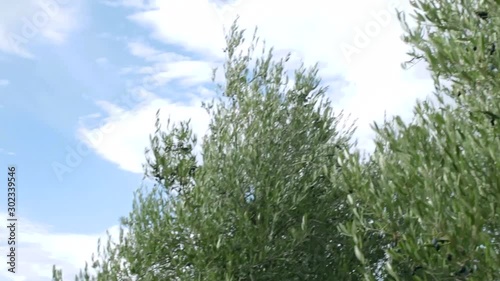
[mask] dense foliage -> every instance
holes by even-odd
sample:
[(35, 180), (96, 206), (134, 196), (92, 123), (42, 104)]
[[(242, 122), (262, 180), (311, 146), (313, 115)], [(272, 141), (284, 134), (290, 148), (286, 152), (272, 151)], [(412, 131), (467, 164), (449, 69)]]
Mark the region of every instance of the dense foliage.
[[(351, 196), (352, 208), (357, 215), (354, 223), (346, 226), (346, 232), (353, 236), (377, 233), (392, 240), (385, 249), (388, 258), (384, 271), (396, 280), (500, 280), (500, 162), (500, 126), (496, 120), (500, 116), (499, 55), (495, 48), (498, 42), (496, 32), (500, 23), (498, 16), (499, 3), (492, 1), (456, 1), (413, 1), (417, 26), (411, 29), (406, 25), (407, 34), (405, 38), (414, 48), (411, 53), (415, 59), (424, 59), (428, 64), (436, 84), (435, 101), (420, 102), (416, 105), (414, 122), (406, 124), (399, 118), (374, 126), (378, 136), (376, 142), (377, 148), (370, 160), (371, 166), (362, 165), (353, 155), (346, 157), (342, 163), (346, 183), (358, 191)], [(375, 280), (375, 273), (366, 270), (366, 280)], [(355, 239), (361, 254), (365, 245)], [(363, 177), (359, 171), (364, 169), (371, 177)]]
[[(157, 121), (157, 132), (152, 136), (146, 175), (158, 183), (152, 190), (142, 189), (138, 191), (131, 214), (122, 220), (123, 234), (118, 244), (109, 246), (96, 261), (97, 280), (123, 280), (128, 277), (146, 280), (337, 280), (359, 280), (360, 276), (351, 239), (338, 231), (337, 226), (352, 220), (350, 210), (345, 202), (347, 194), (341, 186), (332, 183), (340, 172), (336, 156), (350, 148), (351, 128), (338, 129), (343, 116), (334, 114), (314, 67), (309, 69), (301, 67), (291, 76), (285, 70), (289, 56), (277, 61), (273, 58), (272, 49), (257, 57), (253, 54), (259, 40), (254, 36), (247, 53), (240, 52), (244, 43), (244, 33), (235, 24), (227, 37), (227, 61), (224, 66), (225, 84), (220, 86), (218, 99), (203, 106), (211, 117), (209, 132), (201, 144), (203, 162), (197, 164), (194, 149), (198, 143), (187, 122), (169, 125), (164, 130)], [(383, 251), (373, 251), (373, 264), (382, 257)], [(375, 249), (377, 239), (371, 239)]]
[[(292, 76), (286, 72), (288, 57), (275, 61), (272, 49), (257, 56), (253, 53), (259, 42), (254, 35), (247, 52), (243, 52), (244, 34), (234, 23), (227, 37), (227, 59), (224, 65), (225, 83), (219, 87), (219, 98), (204, 106), (211, 118), (208, 135), (200, 142), (203, 163), (197, 163), (194, 150), (199, 143), (188, 122), (172, 124), (163, 129), (157, 120), (157, 132), (152, 136), (145, 176), (158, 182), (152, 189), (140, 188), (136, 194), (132, 212), (122, 220), (122, 231), (118, 244), (109, 243), (91, 263), (97, 274), (91, 277), (87, 266), (77, 280), (384, 280), (500, 280), (500, 138), (499, 54), (496, 50), (499, 1), (476, 1), (423, 0), (412, 2), (416, 24), (411, 28), (401, 16), (405, 32), (405, 40), (413, 49), (410, 55), (427, 63), (436, 87), (433, 99), (416, 103), (413, 122), (405, 123), (398, 117), (373, 126), (377, 134), (375, 151), (365, 160), (351, 145), (352, 128), (339, 128), (343, 115), (335, 115), (315, 68), (298, 68)], [(54, 268), (54, 281), (62, 280), (60, 271)]]

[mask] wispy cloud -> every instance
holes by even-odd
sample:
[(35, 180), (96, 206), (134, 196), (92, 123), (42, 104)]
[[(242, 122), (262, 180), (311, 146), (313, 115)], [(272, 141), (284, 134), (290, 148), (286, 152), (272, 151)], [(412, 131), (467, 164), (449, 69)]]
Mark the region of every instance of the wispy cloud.
[[(70, 233), (58, 233), (53, 231), (50, 226), (31, 221), (28, 218), (18, 217), (19, 228), (16, 236), (19, 240), (19, 245), (17, 248), (17, 263), (16, 267), (19, 271), (13, 274), (3, 269), (0, 273), (0, 279), (5, 280), (45, 280), (47, 281), (52, 280), (52, 266), (55, 264), (59, 267), (63, 268), (64, 280), (73, 280), (75, 276), (84, 265), (86, 261), (90, 261), (91, 255), (96, 252), (98, 239), (101, 238), (106, 246), (107, 236), (104, 231), (93, 235), (86, 235)], [(0, 261), (5, 265), (7, 261), (6, 256), (8, 246), (4, 239), (0, 247), (2, 253)], [(108, 229), (114, 240), (117, 239), (119, 232), (119, 226), (114, 226)], [(7, 217), (7, 213), (0, 213), (0, 218), (5, 222)], [(6, 229), (2, 228), (2, 236), (4, 236)]]
[(0, 154), (10, 155), (11, 156), (15, 155), (15, 153), (11, 151), (8, 151), (3, 148), (0, 148)]
[[(233, 1), (231, 5), (215, 4), (207, 0), (157, 1), (155, 8), (147, 10), (143, 6), (128, 18), (150, 30), (151, 38), (194, 54), (196, 58), (180, 53), (165, 52), (152, 47), (146, 41), (131, 41), (128, 46), (132, 55), (143, 58), (150, 66), (128, 67), (124, 72), (140, 74), (163, 85), (176, 81), (184, 81), (189, 87), (190, 94), (200, 100), (201, 96), (197, 90), (208, 81), (211, 68), (222, 61), (224, 44), (223, 27), (228, 27), (236, 15), (240, 16), (240, 27), (252, 30), (255, 26), (259, 26), (259, 35), (280, 54), (290, 51), (303, 58), (306, 64), (321, 63), (321, 74), (325, 83), (340, 86), (330, 89), (329, 94), (335, 102), (335, 108), (343, 110), (357, 120), (357, 136), (360, 149), (371, 150), (373, 133), (370, 126), (373, 121), (382, 121), (385, 116), (397, 114), (408, 120), (411, 116), (414, 103), (432, 93), (432, 82), (423, 66), (407, 71), (401, 69), (401, 63), (407, 59), (406, 52), (408, 48), (400, 39), (401, 29), (393, 8), (408, 9), (407, 4), (393, 1), (377, 0), (368, 2), (360, 0), (337, 4), (318, 0), (293, 2), (281, 0), (272, 1), (254, 0)], [(142, 172), (140, 165), (144, 160), (143, 149), (148, 146), (147, 135), (152, 132), (154, 114), (158, 108), (179, 120), (191, 118), (194, 126), (204, 129), (205, 115), (188, 99), (183, 105), (159, 98), (146, 105), (109, 114), (104, 122), (116, 128), (113, 134), (107, 135), (100, 144), (92, 147), (103, 157), (118, 164), (121, 168), (138, 173)], [(375, 25), (378, 30), (369, 36), (365, 45), (354, 44), (358, 50), (347, 59), (345, 51), (339, 46), (352, 45), (357, 42), (356, 31), (364, 32)], [(91, 135), (96, 130), (83, 127), (79, 131), (81, 136)], [(130, 2), (122, 2), (125, 6), (134, 7)]]
[(46, 40), (51, 43), (58, 44), (64, 43), (69, 34), (77, 28), (82, 20), (81, 6), (84, 2), (80, 0), (69, 1), (67, 0), (27, 0), (18, 2), (2, 1), (0, 4), (0, 50), (6, 53), (20, 56), (26, 58), (33, 58), (33, 54), (29, 50), (28, 46), (37, 38)]
[(0, 79), (0, 86), (6, 86), (10, 84), (10, 81), (6, 79)]
[[(144, 150), (149, 144), (149, 134), (154, 132), (155, 113), (160, 109), (163, 120), (169, 117), (175, 122), (190, 119), (195, 133), (201, 136), (207, 132), (208, 118), (200, 103), (214, 95), (207, 87), (212, 67), (219, 66), (223, 58), (224, 37), (223, 26), (229, 27), (236, 15), (240, 15), (240, 25), (251, 32), (255, 26), (259, 26), (259, 35), (280, 54), (290, 51), (304, 59), (307, 66), (319, 61), (325, 84), (331, 86), (328, 94), (332, 97), (336, 109), (342, 109), (358, 119), (358, 136), (361, 148), (370, 149), (372, 132), (369, 126), (372, 121), (381, 121), (385, 114), (399, 114), (408, 120), (416, 98), (425, 98), (434, 88), (423, 63), (409, 71), (401, 70), (400, 63), (407, 59), (405, 54), (408, 48), (400, 39), (401, 29), (391, 7), (396, 6), (407, 10), (406, 3), (382, 0), (356, 0), (340, 2), (316, 0), (290, 1), (238, 0), (225, 4), (221, 1), (197, 0), (148, 1), (134, 0), (106, 0), (107, 5), (128, 8), (131, 13), (129, 19), (145, 29), (148, 39), (124, 41), (124, 34), (102, 33), (100, 37), (126, 42), (131, 56), (142, 59), (140, 66), (127, 62), (120, 74), (139, 77), (128, 90), (114, 100), (93, 100), (101, 111), (81, 117), (77, 132), (80, 142), (75, 146), (68, 145), (66, 158), (52, 159), (66, 170), (54, 170), (56, 176), (62, 176), (78, 168), (92, 150), (103, 158), (132, 173), (143, 173), (141, 164), (145, 161)], [(32, 57), (28, 44), (38, 36), (54, 43), (63, 43), (78, 25), (82, 0), (27, 0), (23, 1), (3, 1), (0, 5), (0, 51), (24, 57)], [(101, 234), (87, 235), (53, 232), (50, 227), (21, 219), (23, 227), (19, 229), (23, 244), (19, 250), (21, 274), (27, 280), (50, 279), (51, 265), (57, 264), (64, 268), (67, 281), (89, 259)], [(35, 15), (52, 14), (46, 24), (34, 24)], [(108, 60), (97, 53), (95, 63), (103, 66)], [(342, 46), (355, 47), (354, 52), (348, 54)], [(59, 4), (55, 6), (42, 6), (42, 2)], [(164, 97), (165, 90), (177, 96)], [(6, 86), (10, 81), (2, 79), (0, 85)], [(14, 155), (11, 151), (0, 150), (4, 154)], [(12, 280), (9, 274), (2, 279)], [(22, 44), (11, 44), (15, 39)]]
[(146, 43), (139, 41), (132, 41), (128, 43), (128, 47), (131, 54), (153, 64), (147, 66), (128, 69), (128, 72), (132, 72), (146, 75), (145, 80), (155, 81), (156, 86), (161, 86), (166, 84), (175, 80), (186, 86), (195, 86), (203, 83), (210, 82), (213, 68), (217, 65), (212, 62), (207, 60), (197, 60), (181, 54), (172, 52), (163, 52), (150, 46)]
[(135, 56), (149, 60), (155, 60), (157, 56), (162, 53), (158, 50), (157, 50), (143, 42), (139, 41), (133, 41), (128, 43), (128, 47), (131, 54)]
[(97, 64), (103, 66), (108, 64), (109, 62), (107, 58), (105, 57), (99, 57), (101, 58), (97, 58), (96, 61)]
[(105, 0), (101, 3), (103, 3), (109, 6), (116, 7), (124, 7), (140, 9), (150, 9), (155, 7), (155, 0)]

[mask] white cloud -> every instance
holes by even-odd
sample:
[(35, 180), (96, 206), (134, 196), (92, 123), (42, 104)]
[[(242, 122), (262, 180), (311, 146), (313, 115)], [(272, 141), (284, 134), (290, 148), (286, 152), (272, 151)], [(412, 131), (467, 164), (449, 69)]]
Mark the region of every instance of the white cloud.
[(10, 81), (6, 79), (0, 79), (0, 86), (6, 86), (10, 84)]
[(0, 2), (0, 51), (16, 55), (27, 58), (32, 58), (33, 54), (28, 50), (28, 46), (38, 37), (46, 40), (54, 44), (59, 44), (64, 43), (70, 33), (74, 31), (83, 22), (82, 13), (82, 5), (84, 2), (80, 0), (27, 0), (18, 2), (6, 1)]
[[(395, 8), (408, 10), (408, 3), (383, 0), (357, 0), (334, 3), (319, 0), (303, 1), (289, 1), (239, 0), (227, 5), (201, 0), (157, 1), (151, 10), (143, 8), (132, 15), (130, 19), (151, 30), (151, 36), (160, 41), (188, 51), (197, 55), (197, 59), (174, 53), (160, 51), (143, 42), (131, 42), (129, 46), (131, 53), (150, 62), (150, 67), (128, 68), (128, 72), (141, 73), (161, 83), (166, 83), (174, 79), (184, 79), (190, 86), (207, 81), (209, 72), (214, 62), (220, 62), (224, 45), (222, 25), (229, 26), (236, 15), (240, 16), (240, 26), (251, 31), (257, 25), (259, 29), (259, 36), (276, 49), (276, 54), (290, 51), (304, 59), (305, 63), (310, 65), (319, 61), (324, 82), (338, 85), (340, 76), (342, 88), (330, 88), (330, 94), (337, 110), (343, 110), (357, 120), (360, 148), (369, 150), (373, 148), (371, 141), (373, 133), (369, 125), (374, 121), (382, 121), (384, 117), (398, 114), (407, 120), (411, 117), (415, 100), (428, 97), (433, 91), (433, 83), (422, 63), (408, 71), (401, 69), (401, 63), (408, 59), (406, 52), (410, 49), (401, 40), (402, 29), (395, 13)], [(170, 103), (164, 100), (157, 100), (151, 104), (113, 115), (114, 121), (108, 121), (117, 128), (113, 135), (105, 139), (105, 144), (96, 148), (101, 155), (128, 170), (140, 172), (139, 165), (144, 159), (143, 148), (148, 146), (147, 136), (152, 130), (154, 112), (159, 107), (165, 107), (177, 120), (192, 117), (194, 125), (204, 121), (199, 110), (194, 107)]]
[(154, 60), (156, 56), (157, 56), (162, 53), (161, 52), (142, 42), (138, 41), (133, 41), (135, 42), (129, 42), (128, 47), (132, 55), (139, 57), (144, 58), (148, 60), (152, 59)]
[(107, 58), (105, 57), (99, 57), (101, 58), (97, 58), (96, 61), (97, 64), (103, 66), (103, 65), (107, 65), (109, 62)]
[[(21, 217), (18, 221), (17, 237), (19, 245), (17, 249), (17, 262), (16, 267), (18, 270), (15, 275), (9, 272), (5, 269), (0, 272), (0, 279), (4, 280), (25, 281), (34, 280), (47, 281), (52, 280), (52, 267), (54, 264), (59, 268), (63, 268), (64, 280), (73, 280), (75, 275), (84, 266), (86, 261), (89, 262), (92, 254), (96, 252), (97, 248), (97, 242), (100, 237), (106, 246), (107, 236), (105, 232), (93, 235), (87, 235), (68, 233), (58, 233), (51, 231), (50, 227), (46, 225), (42, 225)], [(5, 265), (6, 263), (7, 245), (5, 239), (0, 248), (2, 254), (0, 262)], [(108, 229), (115, 242), (119, 232), (119, 226), (114, 226)], [(0, 217), (2, 221), (6, 221), (7, 213), (0, 213)], [(3, 237), (5, 237), (7, 229), (4, 226), (1, 231)]]
[(128, 42), (128, 47), (131, 54), (143, 59), (148, 62), (152, 62), (152, 66), (132, 68), (132, 72), (148, 75), (145, 80), (154, 81), (155, 86), (161, 86), (174, 80), (176, 80), (185, 86), (199, 85), (199, 84), (211, 81), (212, 70), (216, 65), (207, 61), (199, 60), (195, 60), (180, 54), (172, 52), (163, 52), (152, 47), (142, 42), (136, 41)]
[(202, 61), (188, 60), (190, 61), (183, 61), (168, 63), (159, 66), (160, 68), (156, 74), (152, 76), (152, 79), (156, 80), (159, 85), (163, 85), (174, 80), (180, 80), (180, 82), (186, 86), (200, 84), (210, 82), (213, 66), (209, 63)]
[(83, 123), (78, 132), (80, 138), (84, 141), (99, 154), (106, 159), (119, 165), (121, 169), (136, 173), (143, 173), (142, 165), (145, 161), (144, 149), (149, 146), (149, 136), (154, 133), (155, 114), (160, 109), (161, 117), (164, 121), (170, 117), (172, 122), (177, 122), (191, 119), (194, 132), (200, 137), (205, 135), (208, 124), (207, 112), (202, 108), (199, 100), (195, 98), (188, 104), (174, 103), (168, 100), (159, 98), (153, 95), (149, 95), (136, 107), (130, 110), (125, 109), (116, 104), (101, 101), (97, 104), (107, 113), (107, 117), (102, 125), (94, 128), (87, 127)]

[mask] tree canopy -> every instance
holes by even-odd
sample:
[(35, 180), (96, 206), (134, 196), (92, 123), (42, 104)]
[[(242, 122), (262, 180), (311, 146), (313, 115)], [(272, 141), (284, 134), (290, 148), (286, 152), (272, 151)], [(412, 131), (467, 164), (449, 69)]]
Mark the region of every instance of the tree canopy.
[[(414, 121), (407, 125), (398, 117), (381, 124), (375, 124), (374, 128), (377, 133), (376, 150), (371, 156), (369, 166), (364, 165), (351, 155), (342, 162), (344, 177), (347, 184), (357, 190), (351, 197), (352, 209), (357, 215), (353, 223), (348, 225), (345, 232), (350, 233), (362, 254), (364, 245), (355, 236), (376, 233), (389, 238), (390, 242), (385, 246), (386, 258), (385, 274), (396, 280), (500, 280), (500, 260), (499, 256), (500, 220), (499, 212), (500, 196), (500, 145), (498, 120), (500, 113), (499, 76), (498, 71), (499, 57), (495, 49), (497, 42), (496, 32), (500, 23), (498, 19), (498, 1), (459, 1), (443, 1), (414, 1), (416, 26), (411, 28), (406, 24), (406, 34), (404, 38), (413, 48), (411, 56), (426, 61), (435, 83), (434, 103), (429, 100), (416, 103), (414, 111)], [(375, 273), (365, 270), (365, 280), (376, 280)], [(362, 177), (361, 168), (371, 177)]]
[[(496, 50), (499, 1), (479, 1), (421, 0), (412, 2), (415, 25), (410, 27), (404, 15), (400, 15), (405, 34), (404, 39), (412, 49), (410, 56), (427, 64), (436, 88), (431, 99), (417, 102), (412, 122), (405, 122), (398, 116), (374, 125), (376, 150), (365, 159), (352, 143), (353, 127), (342, 127), (344, 116), (335, 112), (318, 75), (318, 68), (301, 66), (290, 75), (287, 56), (276, 60), (272, 49), (263, 48), (260, 55), (255, 54), (260, 41), (255, 34), (247, 45), (244, 34), (235, 21), (226, 38), (225, 82), (218, 87), (218, 97), (203, 106), (210, 115), (209, 133), (199, 142), (188, 121), (162, 127), (159, 112), (155, 132), (151, 137), (145, 176), (157, 182), (152, 188), (141, 187), (136, 193), (131, 213), (122, 219), (119, 241), (99, 248), (90, 265), (95, 274), (86, 266), (76, 280), (324, 280), (500, 280), (500, 162), (500, 94), (498, 67), (500, 58)], [(54, 281), (61, 281), (61, 271), (54, 267)], [(196, 146), (201, 148), (201, 162), (196, 162)]]

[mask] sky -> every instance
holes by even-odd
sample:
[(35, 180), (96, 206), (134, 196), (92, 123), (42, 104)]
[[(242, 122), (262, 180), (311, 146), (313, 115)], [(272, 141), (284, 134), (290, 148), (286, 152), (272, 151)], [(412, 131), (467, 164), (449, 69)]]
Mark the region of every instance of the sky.
[(408, 1), (396, 0), (305, 1), (275, 0), (239, 0), (233, 1), (211, 0), (18, 0), (0, 2), (0, 119), (0, 169), (4, 169), (5, 191), (1, 193), (0, 217), (7, 225), (7, 167), (15, 164), (17, 171), (17, 271), (14, 275), (5, 268), (7, 227), (0, 228), (2, 266), (0, 280), (50, 281), (53, 263), (63, 268), (66, 279), (70, 281), (97, 248), (97, 239), (109, 231), (116, 234), (120, 216), (126, 216), (131, 209), (134, 191), (143, 184), (144, 149), (148, 146), (149, 135), (154, 131), (155, 114), (160, 108), (164, 120), (169, 117), (174, 121), (191, 119), (194, 131), (200, 136), (206, 133), (208, 121), (206, 113), (199, 105), (214, 96), (215, 85), (211, 81), (212, 68), (221, 67), (224, 60), (224, 27), (228, 28), (238, 15), (240, 27), (249, 29), (249, 36), (257, 25), (260, 37), (279, 54), (292, 53), (293, 57), (309, 66), (319, 61), (320, 73), (336, 111), (342, 110), (356, 120), (359, 148), (370, 151), (374, 135), (369, 124), (382, 121), (384, 116), (399, 115), (409, 121), (416, 100), (431, 96), (434, 87), (424, 63), (420, 63), (408, 70), (402, 70), (401, 63), (408, 60), (409, 47), (401, 41), (402, 30), (394, 9), (408, 11)]

